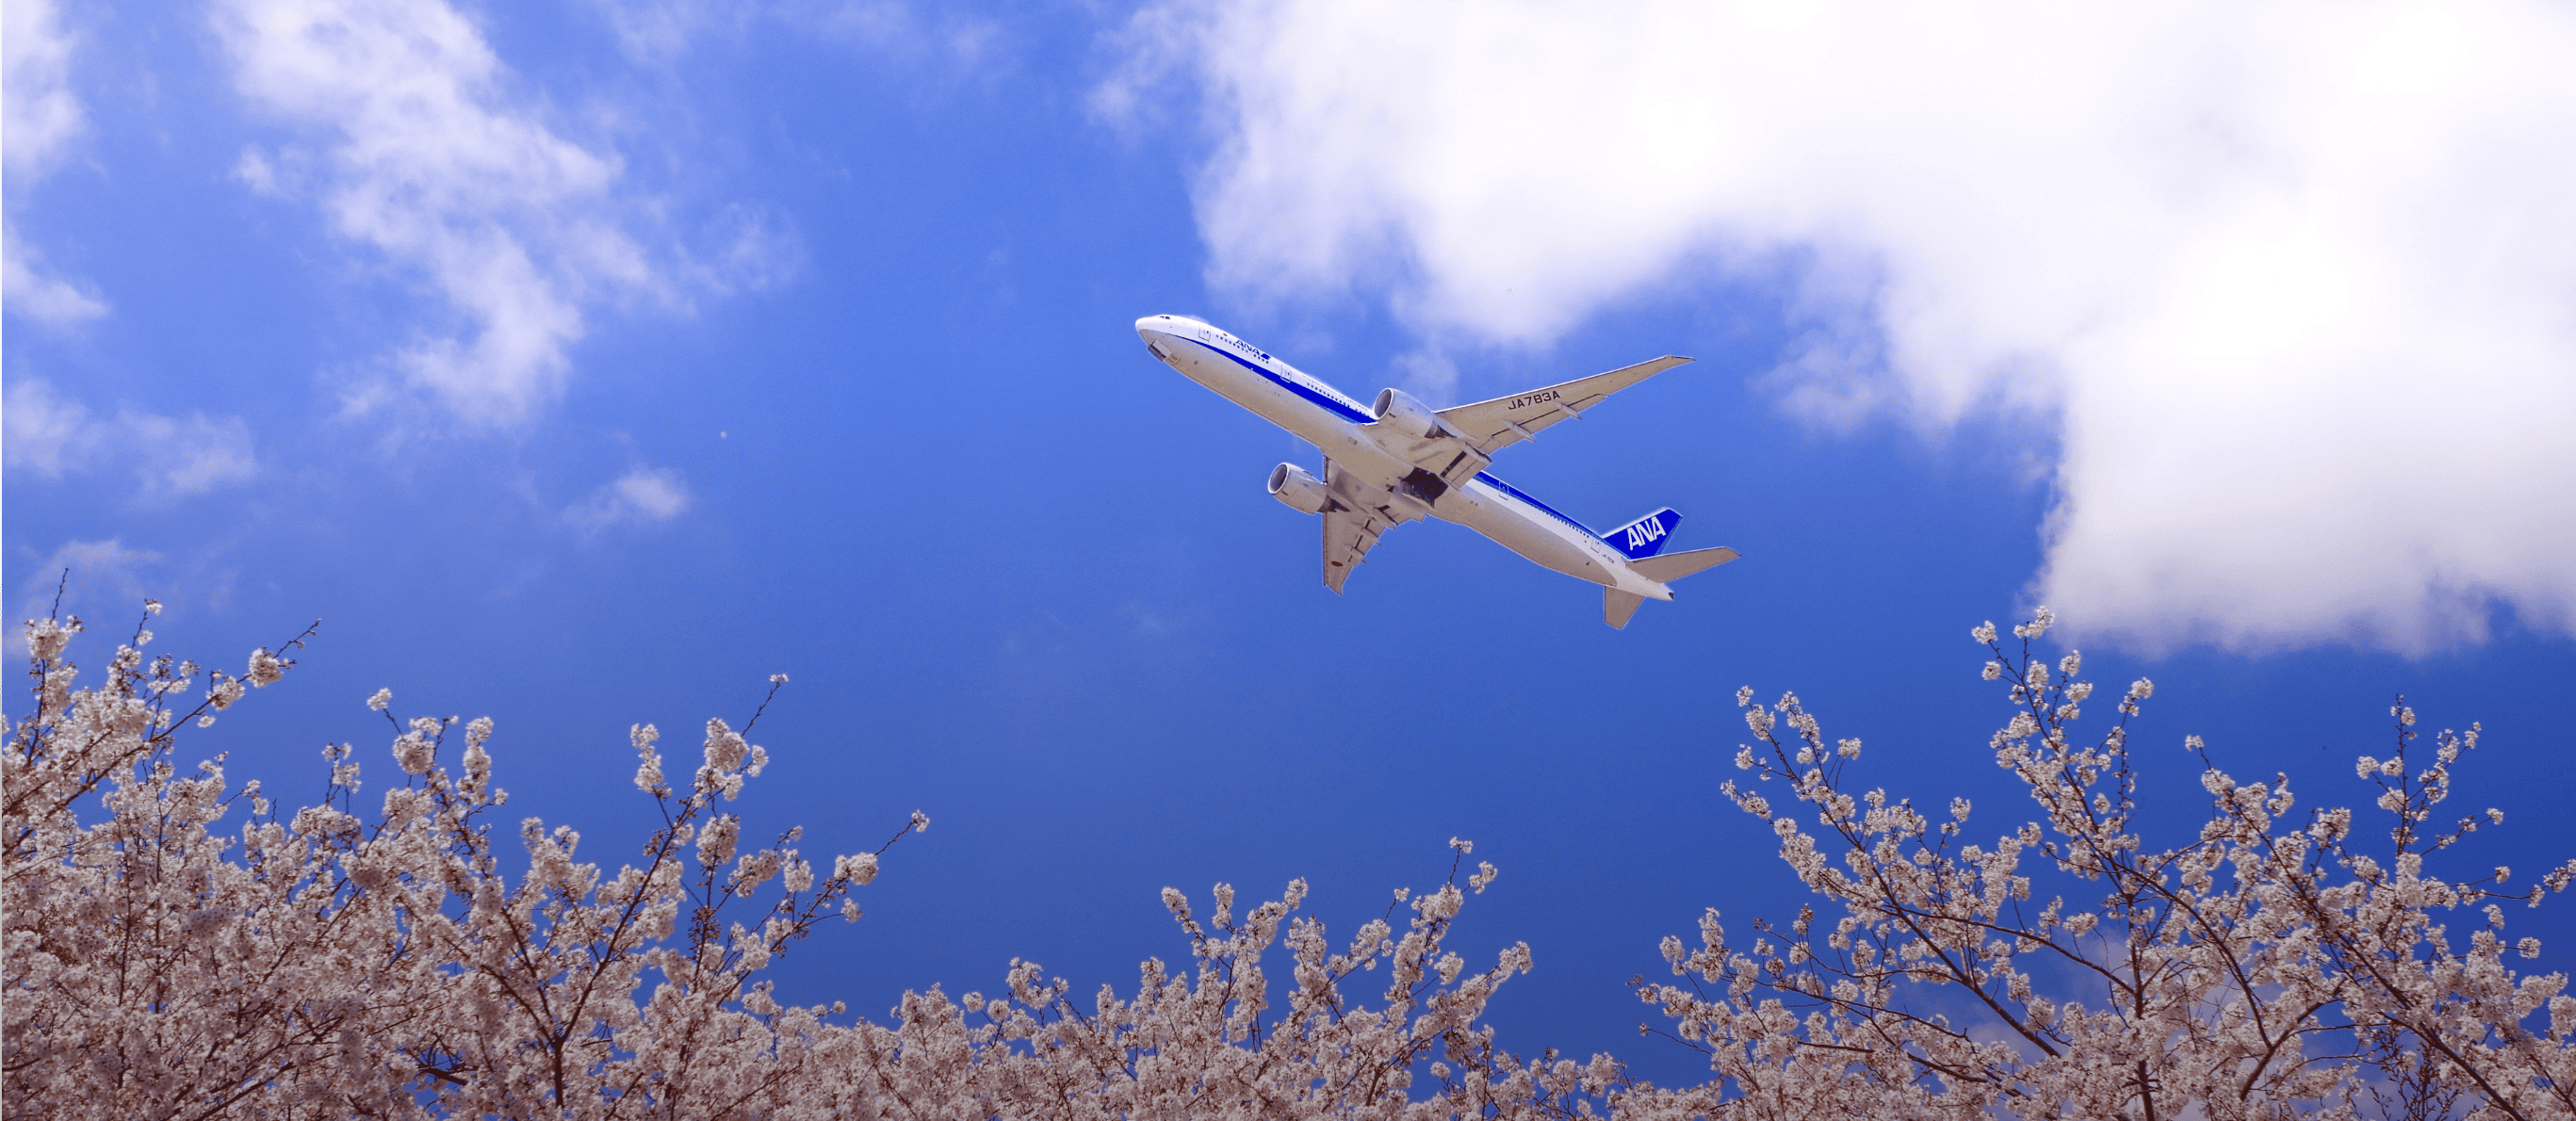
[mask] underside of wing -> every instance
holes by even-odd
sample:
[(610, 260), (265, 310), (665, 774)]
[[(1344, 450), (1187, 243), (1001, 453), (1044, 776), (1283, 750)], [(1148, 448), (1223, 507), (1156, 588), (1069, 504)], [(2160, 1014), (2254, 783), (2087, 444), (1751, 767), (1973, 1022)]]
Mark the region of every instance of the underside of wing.
[(1391, 521), (1384, 511), (1367, 506), (1353, 490), (1353, 481), (1328, 459), (1325, 464), (1327, 485), (1334, 490), (1338, 500), (1321, 514), (1324, 583), (1338, 595), (1353, 569), (1361, 564)]
[(1459, 406), (1438, 412), (1438, 419), (1457, 433), (1479, 454), (1488, 457), (1502, 447), (1531, 438), (1538, 432), (1562, 420), (1577, 417), (1612, 394), (1670, 368), (1692, 361), (1687, 357), (1666, 356), (1627, 367), (1512, 396)]
[(1384, 528), (1384, 520), (1374, 511), (1328, 511), (1322, 515), (1323, 532), (1324, 582), (1338, 595), (1353, 568), (1362, 563)]

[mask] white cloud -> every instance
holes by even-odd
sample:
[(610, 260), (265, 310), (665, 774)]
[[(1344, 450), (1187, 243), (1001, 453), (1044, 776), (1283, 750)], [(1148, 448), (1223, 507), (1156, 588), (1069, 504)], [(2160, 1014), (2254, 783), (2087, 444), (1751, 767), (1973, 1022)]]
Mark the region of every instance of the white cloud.
[(52, 611), (59, 588), (65, 614), (76, 614), (81, 610), (131, 607), (139, 610), (143, 598), (168, 592), (149, 586), (145, 573), (159, 566), (162, 556), (154, 551), (124, 547), (119, 539), (68, 542), (29, 569), (20, 589), (21, 618), (42, 618)]
[[(2074, 622), (2152, 649), (2197, 640), (2250, 649), (2345, 640), (2414, 652), (2481, 638), (2494, 603), (2561, 634), (2576, 621), (2576, 223), (2576, 81), (2576, 9), (2541, 2), (1899, 6), (1648, 2), (1609, 6), (1285, 0), (1148, 12), (1138, 40), (1182, 47), (1207, 95), (1217, 146), (1195, 189), (1213, 284), (1248, 303), (1381, 297), (1425, 338), (1540, 348), (1608, 304), (1680, 286), (1793, 276), (1789, 326), (1809, 336), (1769, 375), (1785, 406), (1831, 424), (1889, 411), (1935, 432), (1973, 413), (2005, 408), (2056, 420), (2062, 447), (2037, 594)], [(1171, 56), (1148, 53), (1097, 102), (1115, 115)]]
[(90, 286), (46, 275), (40, 270), (41, 254), (25, 244), (14, 220), (0, 219), (0, 297), (9, 309), (39, 320), (59, 324), (98, 317), (107, 311), (106, 305)]
[[(68, 86), (74, 39), (61, 25), (60, 14), (52, 0), (12, 0), (0, 5), (0, 164), (10, 183), (8, 207), (12, 209), (28, 190), (58, 166), (87, 124), (83, 108)], [(107, 311), (104, 302), (84, 285), (44, 275), (39, 269), (41, 254), (26, 244), (13, 214), (0, 218), (0, 298), (9, 309), (39, 320), (59, 323), (97, 317)]]
[(645, 60), (661, 60), (684, 53), (692, 43), (710, 30), (727, 13), (711, 0), (591, 0), (591, 6), (603, 16), (619, 38), (621, 47), (630, 57)]
[(691, 496), (678, 471), (671, 469), (654, 469), (638, 466), (627, 474), (598, 488), (588, 498), (565, 511), (565, 517), (573, 526), (589, 534), (620, 525), (648, 524), (668, 520), (687, 509)]
[(1434, 348), (1397, 355), (1390, 365), (1403, 387), (1420, 400), (1447, 403), (1457, 399), (1459, 376), (1454, 360)]
[(987, 70), (1003, 64), (1004, 32), (999, 22), (966, 14), (959, 6), (911, 3), (906, 0), (780, 0), (771, 9), (779, 19), (802, 33), (869, 51), (883, 61), (938, 68), (947, 80)]
[(587, 0), (618, 38), (623, 52), (634, 62), (659, 65), (674, 62), (715, 39), (739, 46), (743, 33), (759, 20), (781, 24), (798, 37), (865, 51), (877, 62), (917, 68), (934, 81), (951, 81), (1005, 64), (1003, 24), (966, 13), (958, 6), (903, 0)]
[(59, 10), (51, 0), (11, 0), (0, 8), (0, 86), (6, 89), (0, 108), (0, 152), (5, 152), (5, 170), (11, 178), (40, 174), (54, 166), (86, 125), (83, 108), (67, 86), (74, 41), (61, 25)]
[(707, 290), (721, 294), (742, 290), (758, 292), (786, 286), (802, 275), (808, 262), (805, 244), (791, 219), (771, 209), (735, 203), (723, 208), (706, 224), (699, 239), (702, 247), (691, 271), (692, 279)]
[(255, 478), (260, 470), (247, 424), (239, 417), (210, 418), (198, 413), (184, 418), (121, 411), (117, 420), (133, 445), (142, 450), (137, 470), (146, 495), (188, 495)]
[(234, 177), (257, 194), (273, 197), (287, 197), (291, 192), (285, 181), (281, 180), (281, 170), (270, 154), (254, 146), (245, 149), (235, 162)]
[(57, 399), (49, 385), (41, 380), (26, 379), (9, 386), (0, 405), (0, 463), (9, 469), (28, 469), (46, 476), (56, 476), (86, 460), (99, 442), (98, 428), (89, 422), (89, 410), (79, 402)]
[[(567, 349), (585, 333), (584, 304), (610, 296), (654, 289), (660, 284), (644, 253), (618, 224), (620, 163), (555, 135), (535, 107), (509, 95), (510, 76), (473, 25), (446, 3), (383, 0), (223, 0), (215, 20), (244, 94), (276, 115), (327, 133), (326, 151), (306, 162), (298, 152), (276, 160), (252, 150), (236, 168), (243, 181), (267, 193), (290, 188), (279, 166), (302, 166), (336, 231), (426, 275), (467, 328), (423, 338), (393, 360), (404, 382), (470, 420), (496, 424), (520, 422), (558, 395), (568, 372)], [(381, 399), (362, 390), (353, 401)]]
[(154, 498), (191, 495), (256, 477), (260, 469), (247, 424), (240, 417), (169, 416), (126, 409), (109, 418), (95, 418), (86, 404), (60, 396), (42, 379), (22, 379), (7, 388), (0, 414), (0, 464), (50, 478), (95, 467), (124, 468), (134, 473), (141, 496)]

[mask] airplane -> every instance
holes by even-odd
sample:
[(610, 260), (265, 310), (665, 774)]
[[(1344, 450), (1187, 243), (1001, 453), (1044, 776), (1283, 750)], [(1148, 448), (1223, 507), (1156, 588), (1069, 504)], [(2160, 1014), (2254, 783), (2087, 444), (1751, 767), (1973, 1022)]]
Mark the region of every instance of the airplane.
[(1493, 454), (1565, 419), (1578, 418), (1609, 395), (1692, 359), (1668, 356), (1516, 395), (1434, 411), (1396, 388), (1385, 389), (1366, 407), (1311, 375), (1217, 327), (1187, 316), (1151, 315), (1137, 320), (1136, 329), (1155, 359), (1319, 448), (1325, 454), (1320, 478), (1291, 462), (1272, 468), (1266, 488), (1280, 503), (1323, 520), (1324, 583), (1337, 594), (1388, 527), (1435, 517), (1467, 527), (1544, 567), (1604, 586), (1603, 621), (1622, 630), (1644, 599), (1673, 600), (1670, 582), (1740, 556), (1728, 547), (1661, 553), (1681, 515), (1667, 506), (1601, 535), (1487, 472)]

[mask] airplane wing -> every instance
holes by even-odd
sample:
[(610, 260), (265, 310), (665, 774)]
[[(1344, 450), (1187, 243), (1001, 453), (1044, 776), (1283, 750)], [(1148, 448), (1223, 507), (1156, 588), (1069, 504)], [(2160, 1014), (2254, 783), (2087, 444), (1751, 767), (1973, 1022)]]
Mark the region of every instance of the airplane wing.
[(1502, 447), (1535, 437), (1535, 433), (1569, 417), (1576, 417), (1612, 394), (1667, 369), (1692, 361), (1687, 357), (1667, 356), (1626, 367), (1513, 396), (1454, 407), (1437, 413), (1440, 421), (1461, 435), (1477, 454), (1489, 457)]
[(1390, 523), (1384, 512), (1364, 506), (1358, 501), (1345, 472), (1329, 459), (1325, 461), (1326, 485), (1347, 499), (1330, 505), (1321, 515), (1324, 583), (1338, 595), (1342, 592), (1344, 583), (1354, 568), (1365, 560), (1367, 554)]

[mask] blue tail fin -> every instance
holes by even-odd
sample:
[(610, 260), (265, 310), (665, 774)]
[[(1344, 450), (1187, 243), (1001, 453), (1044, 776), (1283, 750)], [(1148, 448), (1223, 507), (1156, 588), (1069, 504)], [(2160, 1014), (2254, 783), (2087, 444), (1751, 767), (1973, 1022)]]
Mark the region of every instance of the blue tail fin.
[(1653, 556), (1661, 549), (1682, 515), (1668, 507), (1647, 515), (1627, 525), (1603, 535), (1602, 539), (1632, 560)]

